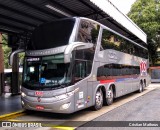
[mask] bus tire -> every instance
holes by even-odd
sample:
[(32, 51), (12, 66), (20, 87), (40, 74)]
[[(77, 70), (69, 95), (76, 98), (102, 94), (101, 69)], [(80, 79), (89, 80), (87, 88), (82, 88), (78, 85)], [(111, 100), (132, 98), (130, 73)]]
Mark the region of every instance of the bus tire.
[(114, 97), (113, 88), (111, 87), (110, 86), (107, 92), (106, 105), (108, 105), (108, 106), (112, 104), (113, 102)]
[(100, 88), (96, 91), (95, 98), (95, 105), (93, 107), (94, 110), (98, 110), (102, 108), (103, 106), (103, 94), (101, 89)]
[(143, 82), (140, 82), (139, 87), (138, 93), (139, 91), (139, 93), (143, 92), (144, 88), (143, 86)]

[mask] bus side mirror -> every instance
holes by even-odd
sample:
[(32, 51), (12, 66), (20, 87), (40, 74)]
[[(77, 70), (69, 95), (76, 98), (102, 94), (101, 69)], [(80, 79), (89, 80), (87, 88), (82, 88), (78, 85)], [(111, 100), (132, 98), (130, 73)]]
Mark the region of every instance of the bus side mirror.
[(12, 67), (14, 55), (18, 53), (24, 52), (26, 50), (22, 49), (18, 49), (20, 50), (17, 50), (11, 53), (9, 57), (9, 63)]
[(64, 62), (66, 63), (70, 62), (71, 55), (73, 50), (76, 49), (78, 50), (83, 49), (91, 48), (95, 45), (92, 43), (85, 43), (79, 42), (75, 42), (67, 46), (66, 50), (65, 48), (64, 57)]

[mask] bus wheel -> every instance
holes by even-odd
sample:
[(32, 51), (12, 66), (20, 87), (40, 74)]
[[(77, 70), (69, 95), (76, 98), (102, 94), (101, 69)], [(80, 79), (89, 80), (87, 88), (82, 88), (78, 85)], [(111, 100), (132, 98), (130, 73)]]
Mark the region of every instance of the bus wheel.
[(98, 110), (102, 108), (103, 104), (103, 94), (101, 89), (98, 89), (95, 95), (95, 104), (93, 108), (94, 110)]
[(107, 93), (106, 104), (106, 105), (110, 105), (114, 102), (113, 101), (114, 96), (112, 87), (110, 87)]
[(142, 81), (139, 85), (139, 90), (138, 91), (139, 93), (143, 92), (143, 88), (144, 90), (143, 86), (143, 82)]

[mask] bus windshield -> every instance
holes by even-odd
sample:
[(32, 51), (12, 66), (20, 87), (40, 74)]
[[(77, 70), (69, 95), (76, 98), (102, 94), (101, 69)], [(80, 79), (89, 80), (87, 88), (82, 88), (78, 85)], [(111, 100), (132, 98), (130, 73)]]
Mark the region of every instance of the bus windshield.
[(40, 50), (53, 48), (66, 45), (68, 44), (69, 40), (73, 30), (75, 22), (75, 19), (73, 18), (68, 18), (66, 19), (58, 20), (43, 24), (36, 28), (33, 33), (32, 37), (29, 43), (28, 44), (28, 50)]
[(26, 57), (25, 60), (24, 70), (23, 83), (24, 84), (30, 87), (53, 87), (60, 86), (64, 84), (70, 83), (71, 79), (71, 78), (69, 75), (69, 71), (70, 63), (64, 63), (64, 58), (63, 54), (58, 54), (60, 55), (56, 55), (41, 57)]

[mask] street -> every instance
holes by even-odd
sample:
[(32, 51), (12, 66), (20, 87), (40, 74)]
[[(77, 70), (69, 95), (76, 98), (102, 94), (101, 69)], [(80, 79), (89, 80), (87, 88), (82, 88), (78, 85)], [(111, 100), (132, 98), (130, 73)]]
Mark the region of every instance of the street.
[[(141, 121), (160, 121), (160, 96), (159, 98), (160, 92), (160, 88), (158, 87), (152, 91), (133, 100), (107, 113), (100, 116), (93, 120), (94, 121), (136, 121), (134, 122)], [(129, 128), (125, 128), (127, 130), (128, 129), (147, 129), (148, 130), (153, 129), (157, 130), (160, 128), (155, 128), (151, 127), (147, 128), (141, 127), (131, 128), (127, 127)], [(77, 129), (79, 130), (88, 129), (92, 129), (84, 127), (88, 125), (87, 123), (82, 127)], [(97, 129), (104, 129), (104, 127), (97, 127), (93, 129), (99, 130)], [(110, 128), (109, 129), (115, 130), (113, 129), (117, 129), (117, 128)], [(118, 129), (123, 129), (123, 130), (125, 129), (124, 128), (118, 128)], [(91, 126), (94, 127), (94, 125)]]
[[(42, 121), (44, 125), (45, 124), (49, 124), (49, 123), (53, 124), (57, 126), (65, 126), (65, 128), (73, 129), (79, 127), (78, 129), (93, 129), (92, 126), (95, 129), (105, 129), (105, 127), (103, 127), (103, 123), (101, 123), (100, 127), (95, 127), (96, 124), (88, 125), (87, 122), (92, 121), (103, 121), (159, 121), (160, 119), (160, 104), (159, 100), (160, 100), (159, 94), (160, 92), (160, 88), (158, 84), (153, 84), (145, 88), (145, 89), (143, 93), (139, 93), (135, 92), (125, 96), (115, 99), (114, 103), (110, 106), (104, 106), (101, 110), (97, 111), (94, 111), (89, 108), (72, 114), (60, 114), (41, 112), (25, 112), (23, 115), (10, 117), (10, 118), (6, 120), (11, 121), (17, 121), (15, 122), (24, 121)], [(46, 127), (45, 129), (51, 129), (47, 127)], [(153, 129), (160, 129), (158, 128), (151, 128)], [(118, 128), (111, 128), (113, 129), (117, 129)], [(52, 127), (53, 129), (57, 127)], [(75, 121), (76, 122), (71, 122), (71, 121)], [(124, 129), (122, 128), (124, 127), (120, 128), (119, 129)], [(90, 127), (85, 127), (88, 126)], [(126, 129), (128, 128), (127, 126)], [(28, 128), (23, 128), (26, 129)]]

